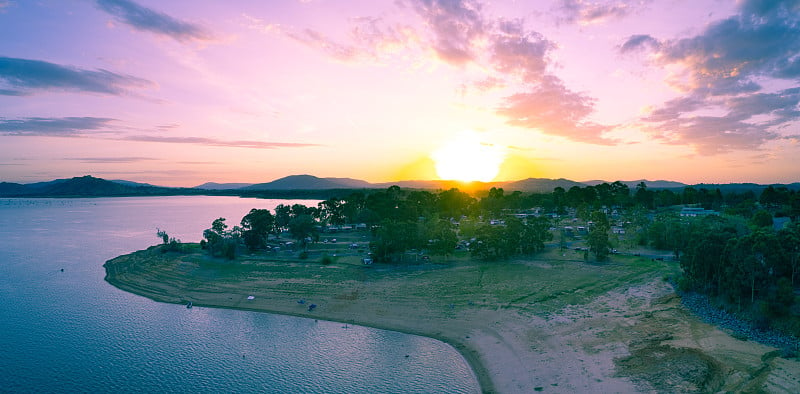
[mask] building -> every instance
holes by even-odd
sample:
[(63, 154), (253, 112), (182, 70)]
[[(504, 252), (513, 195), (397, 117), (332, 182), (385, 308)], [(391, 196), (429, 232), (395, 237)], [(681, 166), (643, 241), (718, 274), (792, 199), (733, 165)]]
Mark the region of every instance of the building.
[(719, 215), (718, 211), (711, 210), (707, 210), (703, 208), (695, 207), (685, 207), (681, 209), (680, 216), (685, 217), (694, 217), (712, 215)]

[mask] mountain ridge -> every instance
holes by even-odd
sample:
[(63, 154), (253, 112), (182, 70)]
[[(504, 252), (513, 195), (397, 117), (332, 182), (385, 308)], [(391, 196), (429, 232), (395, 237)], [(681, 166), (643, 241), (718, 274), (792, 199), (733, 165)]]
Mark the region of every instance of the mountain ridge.
[[(49, 196), (56, 197), (85, 196), (89, 197), (110, 196), (166, 195), (187, 194), (212, 194), (262, 196), (266, 193), (284, 195), (293, 191), (301, 192), (318, 191), (341, 191), (364, 189), (384, 189), (395, 185), (402, 188), (428, 190), (448, 190), (452, 188), (476, 191), (488, 190), (492, 187), (499, 187), (507, 191), (536, 192), (551, 192), (557, 187), (565, 188), (595, 186), (606, 181), (595, 180), (580, 182), (567, 179), (531, 178), (516, 181), (496, 182), (475, 182), (467, 184), (455, 181), (429, 180), (411, 180), (392, 182), (373, 183), (351, 178), (322, 178), (306, 174), (283, 177), (269, 182), (255, 184), (241, 183), (217, 183), (209, 182), (193, 188), (163, 187), (143, 183), (120, 180), (107, 180), (88, 175), (74, 178), (24, 184), (9, 182), (0, 182), (0, 196), (7, 197)], [(651, 189), (675, 189), (687, 187), (714, 189), (719, 189), (723, 192), (760, 191), (770, 186), (785, 187), (794, 190), (800, 190), (800, 182), (785, 184), (732, 183), (726, 184), (703, 184), (689, 185), (679, 182), (660, 180), (654, 181), (637, 180), (633, 181), (618, 181), (633, 189), (642, 181)]]

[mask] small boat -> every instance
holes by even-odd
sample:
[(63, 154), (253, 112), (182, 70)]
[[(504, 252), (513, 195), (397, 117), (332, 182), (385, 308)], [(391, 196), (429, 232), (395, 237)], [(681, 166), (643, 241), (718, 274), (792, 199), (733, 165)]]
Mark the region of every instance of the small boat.
[(190, 301), (189, 301), (186, 306), (187, 309), (191, 309), (193, 307), (193, 303)]

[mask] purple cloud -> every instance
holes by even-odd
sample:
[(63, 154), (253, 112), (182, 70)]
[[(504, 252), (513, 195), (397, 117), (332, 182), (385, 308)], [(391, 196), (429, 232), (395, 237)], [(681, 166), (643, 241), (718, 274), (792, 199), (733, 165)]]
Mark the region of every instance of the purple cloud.
[(661, 46), (658, 40), (649, 35), (643, 34), (641, 35), (634, 35), (629, 37), (620, 47), (620, 52), (624, 54), (625, 53), (631, 52), (648, 48), (657, 50)]
[(122, 95), (128, 92), (128, 89), (148, 87), (155, 85), (153, 82), (133, 76), (114, 73), (103, 69), (95, 70), (88, 70), (36, 60), (4, 57), (0, 57), (0, 95), (19, 96), (28, 95), (33, 91), (44, 90), (78, 91), (114, 95)]
[[(415, 44), (431, 50), (442, 60), (457, 67), (472, 64), (489, 71), (489, 75), (471, 84), (478, 91), (493, 89), (511, 90), (495, 110), (497, 114), (508, 119), (508, 124), (582, 142), (609, 145), (617, 142), (602, 136), (615, 127), (596, 124), (586, 119), (594, 112), (594, 99), (567, 89), (563, 81), (549, 71), (552, 64), (550, 53), (556, 49), (556, 44), (537, 32), (526, 29), (523, 19), (494, 19), (484, 16), (482, 3), (472, 0), (405, 0), (397, 3), (411, 10), (423, 21), (426, 31), (419, 32), (410, 27), (389, 26), (380, 19), (365, 17), (353, 19), (355, 26), (351, 32), (352, 44), (338, 43), (309, 28), (298, 33), (277, 25), (264, 25), (262, 21), (248, 17), (260, 30), (281, 32), (289, 37), (321, 51), (338, 60), (350, 61), (367, 59), (374, 60), (381, 56), (378, 48), (389, 46), (411, 50)], [(462, 84), (462, 92), (468, 90)]]
[(546, 70), (549, 63), (548, 53), (556, 47), (554, 43), (550, 42), (540, 34), (535, 32), (526, 32), (521, 20), (510, 21), (502, 20), (497, 23), (495, 32), (491, 35), (489, 49), (491, 62), (497, 72), (501, 75), (517, 75), (522, 81), (530, 83), (540, 81), (546, 74)]
[(658, 40), (648, 35), (631, 36), (620, 48), (622, 53), (646, 47), (655, 52), (657, 66), (680, 65), (686, 69), (686, 78), (675, 83), (686, 92), (684, 96), (667, 102), (642, 119), (645, 129), (665, 141), (693, 146), (699, 153), (713, 154), (736, 150), (751, 150), (760, 148), (766, 142), (782, 138), (778, 132), (800, 120), (800, 88), (766, 91), (763, 85), (766, 81), (800, 82), (800, 1), (788, 1), (783, 2), (751, 0), (742, 2), (736, 15), (712, 23), (700, 34), (691, 37), (668, 40)]
[(209, 40), (213, 38), (212, 34), (206, 29), (199, 25), (179, 20), (168, 15), (143, 6), (129, 0), (97, 0), (96, 3), (101, 10), (113, 16), (119, 21), (141, 31), (145, 31), (170, 37), (180, 41), (185, 41), (198, 40), (202, 41)]
[(485, 35), (488, 28), (487, 23), (481, 13), (482, 6), (479, 2), (471, 0), (409, 0), (404, 3), (412, 8), (423, 20), (433, 33), (433, 48), (442, 60), (455, 65), (461, 65), (474, 60), (478, 55), (473, 47), (475, 41)]
[(259, 141), (249, 141), (245, 140), (235, 141), (231, 141), (200, 137), (173, 137), (140, 135), (134, 135), (120, 138), (121, 140), (132, 141), (165, 143), (186, 144), (194, 144), (214, 146), (248, 148), (265, 149), (292, 148), (315, 147), (321, 146), (320, 144), (308, 143), (275, 142)]
[(634, 2), (619, 1), (603, 2), (594, 2), (582, 0), (561, 0), (556, 8), (558, 13), (563, 16), (558, 20), (568, 23), (578, 23), (584, 25), (602, 23), (609, 20), (622, 18), (632, 13), (645, 2), (644, 1)]
[(75, 136), (89, 132), (94, 132), (108, 129), (110, 127), (109, 123), (114, 122), (116, 119), (107, 118), (85, 117), (66, 117), (58, 118), (28, 117), (30, 118), (12, 119), (0, 118), (0, 135), (13, 136)]

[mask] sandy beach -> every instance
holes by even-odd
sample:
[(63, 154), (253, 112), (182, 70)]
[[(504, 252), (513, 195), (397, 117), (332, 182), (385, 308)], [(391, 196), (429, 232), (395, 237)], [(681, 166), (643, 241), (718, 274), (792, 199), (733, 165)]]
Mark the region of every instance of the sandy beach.
[[(686, 310), (663, 277), (677, 272), (669, 263), (622, 259), (603, 265), (592, 265), (554, 254), (532, 260), (497, 263), (462, 261), (439, 262), (416, 265), (364, 267), (344, 260), (328, 266), (312, 261), (272, 261), (254, 256), (234, 262), (217, 261), (200, 254), (162, 254), (156, 247), (107, 261), (107, 281), (119, 288), (157, 301), (278, 313), (369, 326), (431, 337), (449, 343), (463, 355), (473, 369), (484, 393), (577, 392), (796, 392), (800, 391), (800, 363), (795, 359), (783, 359), (777, 349), (738, 339), (701, 321)], [(318, 306), (311, 312), (306, 307), (312, 303)]]

